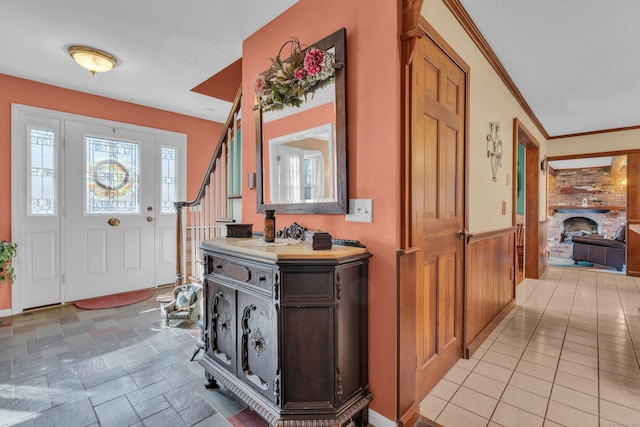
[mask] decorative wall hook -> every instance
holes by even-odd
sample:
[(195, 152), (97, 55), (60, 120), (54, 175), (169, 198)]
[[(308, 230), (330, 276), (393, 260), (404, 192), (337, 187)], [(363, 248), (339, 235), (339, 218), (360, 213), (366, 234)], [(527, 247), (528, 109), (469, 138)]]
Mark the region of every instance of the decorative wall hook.
[(547, 160), (547, 156), (545, 155), (542, 160), (541, 163), (541, 170), (543, 175), (546, 175), (547, 166), (548, 162)]
[(499, 137), (500, 126), (499, 122), (491, 122), (489, 125), (490, 132), (487, 136), (487, 157), (490, 158), (492, 173), (493, 177), (492, 180), (496, 182), (497, 169), (501, 166), (501, 161), (503, 153), (502, 142)]

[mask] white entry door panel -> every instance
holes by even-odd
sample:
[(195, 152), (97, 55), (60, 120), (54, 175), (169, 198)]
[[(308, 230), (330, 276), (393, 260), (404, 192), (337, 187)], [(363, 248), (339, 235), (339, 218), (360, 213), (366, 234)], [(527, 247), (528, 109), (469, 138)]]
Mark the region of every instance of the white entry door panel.
[(153, 135), (144, 133), (67, 121), (65, 126), (66, 144), (66, 164), (65, 253), (65, 294), (69, 301), (151, 287), (155, 286), (155, 203), (156, 197), (155, 178), (155, 143)]
[(27, 307), (37, 307), (60, 303), (62, 294), (60, 261), (60, 224), (59, 181), (62, 172), (59, 167), (59, 155), (62, 142), (62, 121), (57, 118), (30, 114), (22, 114), (18, 122), (19, 111), (14, 108), (12, 112), (13, 118), (13, 139), (20, 142), (12, 145), (12, 181), (13, 239), (18, 245), (18, 255), (14, 261), (19, 288), (14, 288), (14, 301), (19, 304), (28, 304)]

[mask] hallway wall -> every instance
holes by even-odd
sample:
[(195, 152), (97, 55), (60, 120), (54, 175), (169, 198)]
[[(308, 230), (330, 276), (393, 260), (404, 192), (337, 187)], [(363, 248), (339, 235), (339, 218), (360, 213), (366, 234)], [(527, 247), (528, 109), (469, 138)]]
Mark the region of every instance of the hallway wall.
[(622, 130), (596, 134), (561, 138), (555, 139), (549, 141), (547, 154), (549, 157), (582, 154), (616, 151), (635, 150), (640, 149), (640, 129), (632, 129), (630, 130)]

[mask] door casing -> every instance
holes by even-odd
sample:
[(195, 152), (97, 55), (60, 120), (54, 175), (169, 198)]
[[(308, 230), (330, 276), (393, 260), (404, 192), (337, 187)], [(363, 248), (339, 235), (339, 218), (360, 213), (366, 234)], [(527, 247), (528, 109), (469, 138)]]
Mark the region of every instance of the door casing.
[[(539, 207), (540, 203), (539, 192), (540, 166), (540, 144), (516, 117), (513, 121), (513, 153), (517, 153), (517, 144), (522, 145), (525, 149), (525, 213), (524, 236), (524, 277), (538, 279), (543, 272), (544, 266), (538, 255), (541, 243), (539, 239)], [(513, 194), (512, 207), (517, 205), (517, 187), (512, 185)], [(512, 176), (517, 178), (517, 159), (514, 155)], [(516, 212), (515, 207), (512, 211), (512, 225), (516, 226)]]

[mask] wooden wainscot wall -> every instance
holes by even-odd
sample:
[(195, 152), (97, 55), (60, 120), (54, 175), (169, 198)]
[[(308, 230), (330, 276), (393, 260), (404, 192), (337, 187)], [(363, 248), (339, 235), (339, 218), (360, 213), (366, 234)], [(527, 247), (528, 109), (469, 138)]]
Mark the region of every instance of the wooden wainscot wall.
[(467, 263), (466, 267), (465, 318), (465, 357), (469, 357), (473, 354), (486, 338), (515, 305), (515, 235), (516, 227), (509, 228), (473, 234), (469, 236), (466, 255)]

